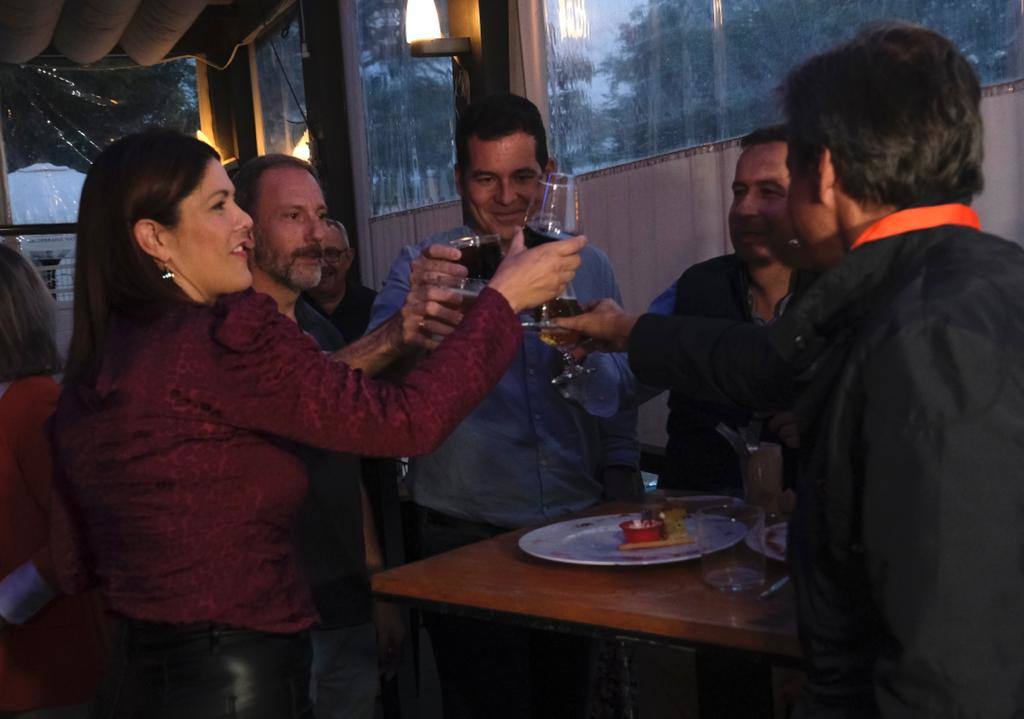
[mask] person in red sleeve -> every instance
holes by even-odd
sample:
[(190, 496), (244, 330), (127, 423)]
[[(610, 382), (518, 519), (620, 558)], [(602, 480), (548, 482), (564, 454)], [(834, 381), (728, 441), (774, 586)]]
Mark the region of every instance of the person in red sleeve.
[(631, 317), (606, 302), (584, 317), (562, 323), (605, 340), (611, 348), (626, 348), (638, 380), (761, 410), (795, 401), (804, 451), (788, 550), (809, 679), (795, 714), (799, 719), (878, 717), (1007, 717), (1024, 715), (1024, 627), (1019, 610), (1024, 591), (1024, 483), (1018, 481), (1024, 453), (1024, 256), (1021, 246), (983, 232), (969, 202), (982, 188), (982, 125), (979, 84), (971, 65), (949, 40), (925, 28), (893, 23), (865, 29), (849, 42), (805, 61), (783, 83), (791, 175), (789, 206), (804, 262), (825, 271), (771, 329), (691, 317)]
[[(29, 711), (43, 719), (59, 711), (62, 718), (86, 717), (97, 686), (104, 652), (102, 618), (95, 595), (53, 598), (45, 579), (53, 577), (47, 541), (47, 525), (52, 469), (50, 449), (43, 426), (54, 410), (60, 390), (50, 375), (60, 371), (60, 359), (53, 340), (53, 303), (35, 269), (16, 250), (0, 244), (0, 578), (23, 590), (20, 602), (12, 595), (0, 596), (0, 717), (16, 716)], [(35, 563), (21, 565), (34, 557)]]
[[(523, 336), (517, 312), (556, 295), (573, 276), (585, 240), (557, 243), (550, 249), (523, 250), (521, 240), (453, 332), (417, 367), (396, 383), (369, 379), (374, 362), (389, 360), (388, 351), (366, 352), (398, 344), (410, 314), (401, 312), (390, 325), (329, 357), (279, 310), (271, 297), (250, 290), (251, 218), (234, 202), (234, 188), (212, 147), (176, 132), (154, 129), (115, 141), (96, 158), (82, 188), (76, 249), (75, 320), (63, 389), (50, 427), (56, 462), (50, 545), (60, 589), (70, 592), (96, 586), (116, 620), (111, 657), (97, 700), (99, 717), (276, 719), (309, 716), (309, 629), (317, 620), (308, 585), (299, 568), (291, 530), (308, 485), (298, 445), (371, 455), (413, 455), (433, 450), (500, 378)], [(419, 321), (423, 323), (436, 301), (424, 296)], [(458, 295), (444, 291), (441, 301), (457, 304)]]

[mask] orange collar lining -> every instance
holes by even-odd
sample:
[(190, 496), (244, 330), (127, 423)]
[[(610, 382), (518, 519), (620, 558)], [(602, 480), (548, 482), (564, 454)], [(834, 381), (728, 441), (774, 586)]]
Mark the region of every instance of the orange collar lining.
[(959, 203), (912, 208), (895, 212), (880, 219), (868, 227), (851, 246), (851, 250), (871, 242), (897, 235), (944, 225), (959, 225), (981, 230), (980, 221), (976, 212), (968, 206)]

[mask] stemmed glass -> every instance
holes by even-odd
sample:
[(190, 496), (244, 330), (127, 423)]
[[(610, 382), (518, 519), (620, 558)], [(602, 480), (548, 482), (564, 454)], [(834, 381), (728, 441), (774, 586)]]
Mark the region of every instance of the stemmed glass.
[(579, 196), (576, 180), (571, 174), (551, 173), (540, 183), (541, 187), (536, 199), (531, 203), (526, 219), (524, 230), (524, 239), (526, 247), (530, 248), (548, 242), (574, 237), (580, 233)]
[(582, 313), (582, 308), (570, 283), (559, 296), (540, 305), (532, 310), (532, 321), (524, 322), (523, 326), (528, 329), (535, 329), (539, 331), (539, 339), (559, 351), (562, 356), (563, 368), (561, 373), (552, 379), (552, 384), (557, 386), (566, 384), (577, 377), (590, 373), (594, 369), (585, 367), (578, 363), (571, 352), (579, 342), (581, 335), (578, 331), (568, 329), (555, 324), (553, 320), (560, 317), (572, 317)]
[[(570, 238), (580, 234), (579, 196), (575, 177), (560, 173), (550, 173), (540, 184), (539, 200), (532, 202), (527, 215), (524, 230), (525, 247), (531, 248), (544, 243)], [(552, 321), (559, 317), (569, 317), (581, 314), (582, 309), (573, 289), (570, 284), (559, 296), (533, 309), (531, 319), (523, 322), (524, 328), (538, 330), (540, 340), (560, 351), (563, 362), (563, 371), (551, 381), (553, 385), (561, 385), (592, 371), (577, 362), (571, 352), (580, 339), (580, 333), (560, 327)]]

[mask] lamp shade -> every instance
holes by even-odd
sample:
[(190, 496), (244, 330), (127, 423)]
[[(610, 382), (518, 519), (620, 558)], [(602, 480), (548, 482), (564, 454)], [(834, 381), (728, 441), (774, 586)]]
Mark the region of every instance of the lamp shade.
[(406, 42), (411, 43), (415, 41), (442, 38), (437, 10), (433, 0), (408, 0), (406, 8)]

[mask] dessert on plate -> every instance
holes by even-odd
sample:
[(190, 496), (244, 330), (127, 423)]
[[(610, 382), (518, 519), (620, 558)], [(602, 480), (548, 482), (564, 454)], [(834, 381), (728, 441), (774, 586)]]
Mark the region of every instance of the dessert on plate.
[(685, 523), (687, 510), (682, 507), (667, 505), (656, 510), (647, 510), (640, 518), (625, 521), (619, 525), (623, 532), (626, 541), (618, 549), (625, 550), (661, 547), (692, 543), (695, 541), (689, 533)]

